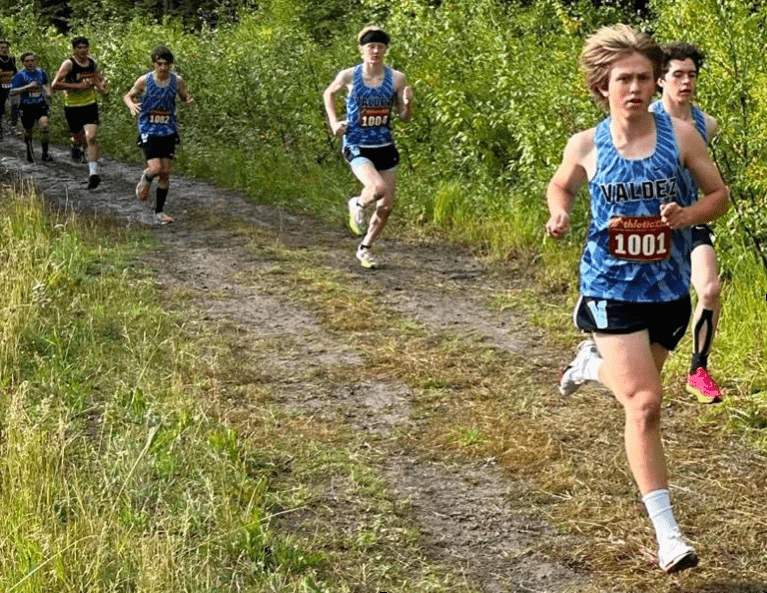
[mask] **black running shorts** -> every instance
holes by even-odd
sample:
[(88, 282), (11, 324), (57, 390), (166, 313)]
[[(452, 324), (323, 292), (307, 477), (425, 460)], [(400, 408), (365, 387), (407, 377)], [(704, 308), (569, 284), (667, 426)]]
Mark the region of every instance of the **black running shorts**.
[(577, 327), (585, 332), (608, 334), (627, 334), (648, 329), (651, 343), (657, 343), (669, 350), (674, 350), (685, 333), (692, 311), (690, 297), (688, 295), (675, 301), (655, 303), (637, 303), (581, 296), (574, 310), (574, 320)]
[(713, 247), (713, 231), (707, 224), (700, 224), (691, 226), (692, 246), (692, 250), (701, 245), (708, 245)]
[(96, 125), (100, 125), (99, 112), (97, 103), (93, 103), (88, 105), (82, 106), (64, 107), (64, 114), (71, 134), (77, 134), (83, 130), (84, 126), (89, 124)]
[(180, 141), (178, 134), (172, 134), (164, 136), (156, 136), (138, 137), (137, 144), (143, 151), (147, 161), (154, 159), (174, 159), (176, 148)]
[(49, 105), (46, 103), (38, 103), (34, 104), (21, 104), (19, 108), (20, 116), (22, 127), (26, 130), (32, 129), (37, 121), (42, 117), (49, 115)]
[(395, 169), (399, 161), (399, 154), (393, 143), (385, 146), (372, 148), (364, 147), (353, 145), (346, 145), (343, 151), (343, 155), (353, 168), (359, 165), (362, 159), (371, 161), (377, 171), (389, 171)]

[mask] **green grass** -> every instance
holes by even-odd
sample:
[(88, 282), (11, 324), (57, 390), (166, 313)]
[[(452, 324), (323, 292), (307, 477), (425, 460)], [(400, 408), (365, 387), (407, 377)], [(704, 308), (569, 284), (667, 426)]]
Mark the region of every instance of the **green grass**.
[[(153, 245), (149, 235), (120, 232), (106, 222), (62, 218), (48, 212), (31, 192), (6, 187), (2, 194), (2, 246), (9, 256), (0, 276), (5, 295), (0, 418), (5, 454), (0, 465), (3, 482), (0, 516), (7, 528), (0, 542), (0, 587), (9, 591), (357, 591), (360, 583), (371, 590), (472, 592), (470, 587), (427, 558), (406, 507), (394, 499), (376, 468), (389, 446), (447, 459), (493, 460), (505, 471), (534, 485), (514, 502), (520, 510), (532, 508), (562, 531), (582, 534), (603, 544), (586, 548), (538, 550), (595, 573), (595, 592), (616, 578), (624, 580), (623, 590), (648, 591), (644, 565), (624, 574), (648, 539), (644, 517), (632, 511), (634, 487), (621, 456), (620, 407), (596, 389), (567, 404), (549, 388), (555, 375), (548, 351), (511, 354), (461, 336), (435, 332), (382, 306), (379, 295), (324, 264), (329, 255), (320, 248), (292, 251), (267, 232), (245, 227), (233, 230), (250, 238), (251, 250), (272, 262), (239, 279), (314, 311), (323, 331), (342, 336), (366, 364), (340, 367), (326, 376), (309, 372), (296, 377), (321, 396), (341, 386), (385, 377), (406, 384), (417, 429), (395, 435), (375, 448), (341, 418), (322, 417), (278, 403), (286, 397), (284, 372), (273, 366), (275, 355), (293, 356), (302, 341), (290, 336), (242, 335), (242, 329), (206, 323), (189, 306), (191, 295), (182, 291), (161, 295), (137, 261)], [(679, 511), (709, 551), (725, 543), (730, 554), (751, 555), (750, 575), (760, 570), (758, 466), (750, 451), (762, 451), (765, 402), (761, 385), (749, 365), (759, 363), (758, 351), (736, 355), (734, 343), (755, 338), (731, 317), (723, 318), (717, 360), (729, 374), (730, 400), (706, 411), (674, 393), (688, 356), (672, 357), (668, 374), (672, 466), (681, 469)], [(542, 244), (536, 270), (513, 257), (495, 265), (517, 267), (520, 281), (490, 301), (498, 309), (523, 307), (547, 331), (547, 344), (560, 348), (578, 339), (568, 325), (543, 323), (548, 316), (568, 321), (573, 280), (566, 280), (579, 251), (576, 240)], [(753, 289), (764, 278), (756, 272), (750, 285), (727, 284), (724, 303), (743, 302), (745, 315), (760, 315), (762, 302)], [(710, 450), (730, 450), (733, 439), (746, 438), (756, 449), (737, 449), (752, 479), (740, 480), (732, 457), (709, 465)], [(712, 516), (693, 513), (708, 498), (727, 499), (738, 496), (738, 510), (722, 509)], [(722, 574), (714, 565), (697, 580)]]
[[(2, 440), (0, 518), (5, 527), (0, 543), (0, 588), (5, 591), (217, 591), (352, 592), (360, 582), (383, 590), (408, 582), (397, 591), (472, 591), (423, 558), (412, 525), (397, 511), (373, 467), (376, 453), (345, 427), (291, 412), (271, 403), (280, 380), (272, 384), (261, 368), (242, 364), (233, 336), (204, 324), (187, 310), (188, 294), (169, 295), (162, 302), (151, 279), (136, 262), (153, 245), (150, 236), (140, 233), (125, 234), (106, 223), (62, 217), (48, 212), (32, 192), (6, 187), (0, 191), (1, 239), (6, 259), (0, 277), (4, 294), (0, 402)], [(303, 259), (284, 256), (298, 300), (326, 294), (328, 323), (339, 322), (344, 304), (355, 298), (328, 274), (306, 268)], [(357, 524), (335, 527), (327, 496), (332, 483), (334, 499)], [(259, 345), (264, 356), (295, 347), (290, 341), (268, 339)], [(272, 274), (279, 283), (285, 274)]]

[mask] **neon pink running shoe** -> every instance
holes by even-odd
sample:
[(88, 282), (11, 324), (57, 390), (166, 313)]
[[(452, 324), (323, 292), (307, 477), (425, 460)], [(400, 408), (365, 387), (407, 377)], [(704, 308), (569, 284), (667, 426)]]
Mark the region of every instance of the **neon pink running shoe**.
[(707, 369), (702, 367), (698, 367), (695, 372), (688, 374), (688, 379), (686, 387), (686, 391), (696, 396), (697, 400), (701, 403), (708, 404), (718, 403), (722, 401), (722, 394), (719, 387), (711, 376)]

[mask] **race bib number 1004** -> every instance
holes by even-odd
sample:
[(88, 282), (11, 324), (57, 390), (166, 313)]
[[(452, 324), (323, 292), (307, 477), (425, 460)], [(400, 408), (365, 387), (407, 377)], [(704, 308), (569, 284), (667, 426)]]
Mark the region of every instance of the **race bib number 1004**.
[(609, 250), (613, 256), (622, 259), (646, 262), (662, 261), (669, 258), (671, 247), (671, 228), (658, 216), (644, 217), (613, 217), (610, 222), (609, 229)]
[(369, 107), (360, 109), (360, 123), (361, 127), (369, 127), (384, 126), (388, 125), (390, 114), (390, 108), (386, 107), (373, 108)]

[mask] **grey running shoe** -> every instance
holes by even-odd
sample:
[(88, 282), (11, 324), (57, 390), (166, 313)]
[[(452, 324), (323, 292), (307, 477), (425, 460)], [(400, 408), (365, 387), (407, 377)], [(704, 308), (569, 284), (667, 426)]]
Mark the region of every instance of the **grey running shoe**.
[(369, 247), (363, 247), (360, 245), (357, 250), (356, 255), (362, 266), (366, 268), (371, 269), (378, 267), (378, 265), (373, 256)]
[(155, 220), (157, 224), (162, 225), (166, 225), (171, 223), (175, 220), (173, 218), (163, 212), (157, 212), (155, 215)]
[(349, 226), (353, 234), (357, 236), (362, 236), (367, 230), (368, 223), (366, 213), (364, 208), (359, 201), (359, 197), (353, 197), (348, 201), (349, 215)]
[(587, 363), (594, 358), (600, 357), (594, 340), (584, 340), (578, 346), (576, 356), (568, 366), (564, 368), (561, 374), (559, 384), (559, 391), (564, 396), (569, 396), (573, 394), (587, 381), (584, 377), (584, 374)]
[(679, 572), (697, 566), (699, 560), (695, 551), (683, 538), (679, 533), (665, 540), (659, 549), (658, 554), (658, 562), (660, 567), (668, 574)]

